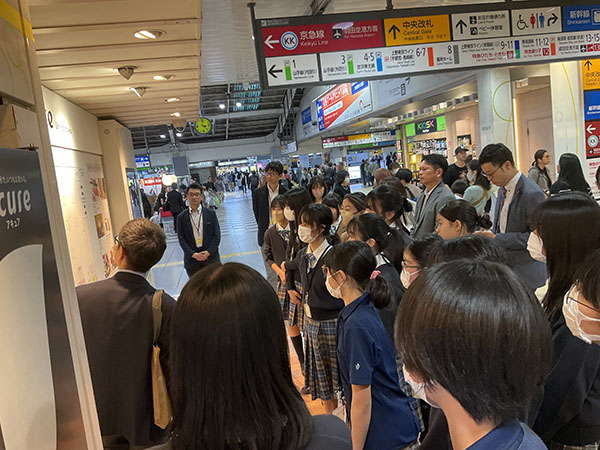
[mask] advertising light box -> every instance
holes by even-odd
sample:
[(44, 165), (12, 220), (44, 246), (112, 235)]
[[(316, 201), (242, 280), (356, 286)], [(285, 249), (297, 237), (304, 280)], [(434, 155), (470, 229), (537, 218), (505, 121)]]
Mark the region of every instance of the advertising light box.
[(323, 131), (333, 126), (337, 126), (361, 115), (372, 111), (372, 105), (370, 84), (366, 82), (339, 84), (319, 98), (316, 102), (318, 123), (319, 131)]

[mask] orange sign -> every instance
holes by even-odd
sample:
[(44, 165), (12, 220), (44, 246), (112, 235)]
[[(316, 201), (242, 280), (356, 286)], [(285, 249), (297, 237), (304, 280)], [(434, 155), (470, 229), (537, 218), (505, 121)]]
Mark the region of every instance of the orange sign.
[(600, 59), (587, 59), (581, 61), (583, 90), (600, 90)]

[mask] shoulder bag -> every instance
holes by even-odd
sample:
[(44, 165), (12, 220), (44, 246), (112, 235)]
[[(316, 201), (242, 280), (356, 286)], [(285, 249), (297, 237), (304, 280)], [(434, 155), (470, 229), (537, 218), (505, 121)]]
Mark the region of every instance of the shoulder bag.
[(151, 364), (153, 405), (154, 415), (154, 423), (163, 430), (171, 423), (172, 416), (172, 409), (164, 375), (160, 362), (160, 349), (157, 343), (158, 338), (160, 334), (162, 322), (162, 312), (161, 307), (163, 290), (156, 290), (153, 297), (152, 304), (153, 330), (153, 348)]

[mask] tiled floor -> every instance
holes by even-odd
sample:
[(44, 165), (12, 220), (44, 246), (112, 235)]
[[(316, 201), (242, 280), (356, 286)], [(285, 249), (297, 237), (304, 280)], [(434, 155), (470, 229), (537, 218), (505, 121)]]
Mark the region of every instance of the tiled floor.
[[(239, 262), (250, 266), (265, 276), (265, 268), (257, 241), (257, 228), (252, 209), (251, 195), (238, 192), (228, 194), (223, 204), (217, 209), (217, 215), (221, 229), (222, 238), (219, 250), (222, 262)], [(171, 223), (167, 222), (165, 226), (168, 244), (164, 256), (152, 270), (149, 279), (156, 288), (163, 289), (177, 299), (183, 287), (189, 280), (183, 266), (183, 253), (179, 245)], [(298, 360), (290, 341), (290, 352), (293, 381), (299, 389), (303, 386), (304, 381)], [(310, 395), (303, 396), (312, 414), (322, 414), (324, 411), (320, 401), (312, 401)]]

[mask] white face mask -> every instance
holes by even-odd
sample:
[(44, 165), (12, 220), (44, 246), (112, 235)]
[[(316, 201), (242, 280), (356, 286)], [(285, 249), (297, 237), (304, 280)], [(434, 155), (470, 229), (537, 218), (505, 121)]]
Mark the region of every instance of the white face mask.
[(546, 255), (544, 255), (543, 250), (544, 249), (542, 240), (536, 233), (532, 232), (529, 237), (527, 245), (527, 249), (529, 252), (531, 257), (536, 260), (542, 262), (546, 263)]
[(331, 296), (335, 298), (342, 298), (341, 287), (343, 283), (339, 284), (337, 288), (333, 288), (330, 281), (332, 277), (331, 276), (327, 276), (325, 284), (328, 291)]
[(582, 322), (592, 322), (597, 324), (599, 330), (600, 328), (600, 319), (590, 317), (581, 311), (579, 303), (570, 299), (578, 300), (579, 296), (579, 292), (576, 288), (571, 288), (565, 295), (562, 310), (567, 326), (573, 335), (574, 336), (589, 344), (593, 344), (600, 345), (600, 335), (591, 334), (583, 330), (581, 326)]
[(300, 225), (298, 228), (298, 236), (301, 241), (308, 244), (312, 243), (318, 237), (316, 236), (312, 236), (312, 228), (305, 226)]
[(284, 215), (287, 220), (292, 222), (295, 221), (295, 215), (294, 211), (288, 208), (285, 208), (284, 211)]
[(425, 387), (425, 383), (417, 383), (410, 375), (406, 370), (403, 365), (403, 372), (405, 380), (407, 381), (413, 390), (416, 396), (423, 400), (433, 407), (436, 408), (440, 408), (438, 404), (434, 402), (429, 398), (427, 396)]
[(473, 172), (468, 172), (467, 175), (467, 179), (469, 182), (473, 182), (475, 179), (475, 173)]
[(412, 273), (410, 273), (405, 269), (407, 268), (403, 268), (401, 274), (401, 282), (405, 289), (408, 289), (411, 283), (411, 278), (416, 274), (422, 271), (422, 269)]

